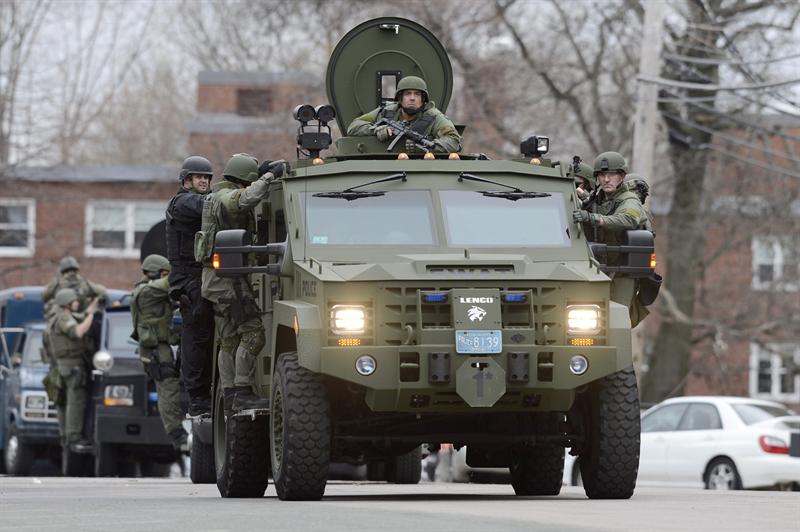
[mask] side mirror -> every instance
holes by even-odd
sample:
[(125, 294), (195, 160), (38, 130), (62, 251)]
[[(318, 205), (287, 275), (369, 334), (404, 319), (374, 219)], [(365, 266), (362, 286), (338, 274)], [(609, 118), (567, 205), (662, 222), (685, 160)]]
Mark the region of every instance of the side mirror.
[[(282, 267), (288, 246), (288, 235), (286, 241), (281, 243), (271, 243), (264, 245), (253, 245), (249, 233), (241, 229), (219, 231), (215, 238), (214, 251), (212, 257), (212, 266), (219, 277), (237, 277), (254, 273), (265, 273), (269, 275), (280, 275)], [(260, 255), (274, 255), (280, 257), (282, 261), (275, 263), (269, 263), (263, 266), (249, 266), (247, 258), (248, 253)]]
[[(654, 234), (646, 230), (633, 230), (624, 232), (623, 245), (615, 246), (598, 243), (590, 243), (590, 249), (594, 257), (600, 264), (604, 272), (617, 272), (624, 273), (633, 278), (641, 278), (650, 277), (654, 272), (656, 263), (654, 249)], [(611, 265), (607, 264), (611, 258), (617, 264)]]

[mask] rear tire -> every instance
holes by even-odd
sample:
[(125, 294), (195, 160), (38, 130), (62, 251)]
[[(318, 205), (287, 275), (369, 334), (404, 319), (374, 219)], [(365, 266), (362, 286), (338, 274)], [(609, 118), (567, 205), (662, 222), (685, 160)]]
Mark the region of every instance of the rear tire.
[(231, 416), (225, 420), (222, 388), (218, 384), (213, 413), (214, 454), (216, 465), (216, 481), (219, 492), (223, 498), (262, 498), (268, 486), (269, 472), (269, 453), (266, 447), (268, 443), (268, 419), (264, 416), (253, 418)]
[(392, 483), (399, 484), (416, 484), (420, 482), (422, 469), (422, 448), (420, 446), (405, 454), (392, 458), (387, 465), (387, 480)]
[(742, 489), (741, 478), (735, 465), (729, 458), (715, 458), (708, 466), (704, 475), (705, 489), (724, 490), (738, 490)]
[(330, 465), (330, 409), (325, 386), (320, 377), (300, 366), (296, 353), (286, 353), (277, 361), (272, 383), (270, 439), (272, 471), (278, 497), (282, 500), (320, 500), (324, 494)]
[(208, 444), (204, 443), (198, 438), (197, 433), (193, 427), (192, 444), (190, 455), (190, 477), (192, 482), (196, 484), (207, 484), (214, 483), (216, 479), (216, 473), (214, 461), (214, 453), (213, 444)]
[(5, 450), (5, 454), (3, 462), (7, 474), (11, 475), (28, 476), (34, 460), (34, 451), (32, 447), (28, 445), (20, 439), (16, 425), (12, 422), (8, 427), (6, 435)]
[(585, 440), (579, 456), (580, 470), (586, 495), (592, 499), (627, 499), (633, 495), (638, 472), (640, 445), (640, 417), (638, 388), (634, 368), (630, 367), (590, 383), (588, 390), (579, 396), (574, 407), (580, 410), (579, 417), (582, 421)]
[(555, 445), (543, 445), (524, 446), (520, 445), (512, 448), (510, 469), (511, 477), (511, 483), (517, 496), (554, 496), (559, 494), (562, 486), (565, 451), (563, 447)]
[(118, 469), (117, 458), (118, 460), (116, 445), (105, 443), (98, 443), (94, 457), (94, 477), (113, 477), (118, 475)]

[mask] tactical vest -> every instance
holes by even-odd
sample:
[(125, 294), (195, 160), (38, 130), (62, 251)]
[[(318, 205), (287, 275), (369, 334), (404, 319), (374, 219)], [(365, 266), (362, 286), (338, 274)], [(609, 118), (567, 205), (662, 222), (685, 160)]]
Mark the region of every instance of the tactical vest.
[(172, 263), (195, 263), (194, 244), (195, 233), (201, 229), (201, 224), (199, 219), (194, 223), (188, 223), (184, 221), (180, 221), (176, 216), (176, 204), (178, 199), (184, 194), (190, 194), (191, 192), (182, 189), (171, 200), (166, 210), (166, 227), (167, 259)]
[[(425, 109), (420, 117), (410, 123), (410, 129), (415, 132), (426, 136), (430, 136), (436, 116), (432, 110), (433, 109)], [(400, 121), (401, 110), (399, 105), (394, 104), (394, 108), (390, 104), (381, 112), (379, 112), (378, 120), (384, 116), (389, 115), (393, 121)]]
[(52, 293), (52, 297), (45, 304), (45, 317), (48, 318), (54, 314), (58, 308), (55, 304), (54, 297), (59, 290), (69, 288), (74, 289), (80, 302), (79, 311), (83, 312), (88, 305), (91, 298), (99, 295), (92, 287), (89, 282), (79, 275), (75, 281), (68, 280), (63, 274), (59, 274), (55, 279), (55, 284)]
[[(147, 282), (140, 282), (134, 289), (131, 295), (131, 311), (135, 330), (138, 337), (139, 345), (146, 348), (156, 347), (159, 343), (176, 344), (178, 340), (176, 332), (172, 330), (172, 307), (167, 294), (169, 285), (165, 277)], [(163, 291), (164, 296), (159, 298), (153, 297), (146, 297), (142, 300), (142, 291), (149, 286), (153, 290)]]
[[(639, 202), (639, 197), (636, 193), (629, 190), (625, 190), (616, 194), (609, 199), (596, 205), (596, 213), (602, 215), (613, 215), (622, 203), (629, 199), (634, 199)], [(602, 227), (597, 227), (597, 241), (614, 246), (623, 244), (623, 239), (624, 231), (614, 230), (607, 230)], [(620, 261), (620, 256), (616, 253), (608, 253), (607, 260), (609, 265), (619, 265)], [(640, 220), (639, 224), (635, 229), (646, 229), (648, 224), (646, 220)]]
[(86, 351), (86, 345), (84, 339), (80, 338), (72, 338), (66, 333), (62, 331), (58, 325), (59, 320), (63, 319), (64, 313), (70, 313), (65, 309), (59, 309), (50, 319), (48, 323), (48, 337), (49, 347), (56, 360), (81, 359)]
[(194, 245), (195, 253), (195, 260), (205, 266), (210, 266), (216, 234), (219, 230), (236, 229), (243, 229), (255, 234), (256, 226), (253, 211), (248, 210), (237, 215), (231, 215), (228, 209), (223, 208), (223, 202), (238, 202), (237, 190), (236, 186), (228, 182), (222, 182), (215, 185), (212, 193), (204, 203), (202, 219), (201, 230), (196, 233)]

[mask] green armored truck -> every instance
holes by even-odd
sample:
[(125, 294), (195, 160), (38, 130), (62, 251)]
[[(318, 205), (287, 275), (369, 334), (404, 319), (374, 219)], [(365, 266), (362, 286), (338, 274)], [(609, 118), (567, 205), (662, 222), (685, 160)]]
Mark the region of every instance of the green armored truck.
[[(543, 136), (524, 139), (518, 160), (492, 160), (481, 154), (445, 153), (400, 129), (393, 133), (413, 141), (379, 140), (376, 136), (342, 137), (332, 147), (329, 126), (335, 119), (342, 132), (356, 118), (392, 100), (400, 78), (414, 75), (426, 81), (428, 97), (445, 113), (452, 94), (452, 69), (444, 48), (430, 31), (406, 19), (382, 18), (362, 23), (344, 36), (331, 55), (326, 81), (331, 106), (298, 106), (298, 158), (288, 173), (271, 183), (270, 196), (256, 208), (257, 235), (234, 229), (216, 233), (213, 263), (217, 275), (250, 280), (256, 289), (267, 341), (255, 365), (256, 393), (269, 400), (269, 408), (226, 415), (220, 387), (216, 386), (213, 420), (213, 442), (219, 490), (226, 497), (262, 497), (272, 476), (279, 499), (316, 500), (324, 495), (330, 462), (368, 464), (371, 473), (402, 484), (419, 481), (421, 444), (467, 446), (467, 461), (473, 467), (509, 467), (516, 495), (557, 495), (561, 487), (565, 448), (578, 455), (586, 494), (591, 498), (628, 498), (633, 494), (638, 468), (640, 432), (638, 390), (631, 357), (629, 308), (610, 300), (610, 271), (639, 277), (651, 274), (652, 233), (629, 231), (625, 244), (613, 248), (591, 243), (569, 215), (578, 203), (574, 184), (563, 165), (546, 157), (550, 141)], [(613, 268), (605, 265), (599, 258), (613, 254), (621, 258)]]

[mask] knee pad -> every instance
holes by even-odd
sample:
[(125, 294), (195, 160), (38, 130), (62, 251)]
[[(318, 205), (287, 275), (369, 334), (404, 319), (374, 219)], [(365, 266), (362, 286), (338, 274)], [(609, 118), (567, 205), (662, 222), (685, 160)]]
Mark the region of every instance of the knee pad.
[(241, 335), (230, 336), (221, 338), (220, 343), (220, 349), (225, 352), (233, 354), (239, 346), (241, 339)]
[(259, 328), (259, 329), (246, 332), (242, 334), (241, 341), (242, 346), (250, 353), (254, 356), (258, 354), (264, 346), (266, 342), (264, 331)]

